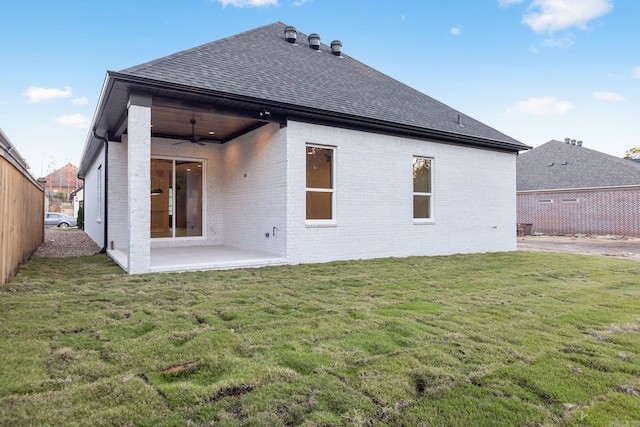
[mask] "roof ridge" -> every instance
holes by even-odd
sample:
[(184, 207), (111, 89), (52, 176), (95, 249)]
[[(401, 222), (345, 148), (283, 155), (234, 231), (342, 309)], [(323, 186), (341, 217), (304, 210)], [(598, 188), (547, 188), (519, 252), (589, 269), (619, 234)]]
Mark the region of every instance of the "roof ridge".
[(275, 21), (275, 22), (251, 29), (243, 32), (230, 35), (225, 37), (201, 44), (197, 46), (186, 49), (146, 62), (117, 71), (120, 73), (129, 73), (138, 72), (163, 63), (203, 49), (203, 48), (208, 47), (214, 44), (220, 44), (229, 40), (236, 38), (255, 32), (259, 31), (272, 26), (286, 26), (280, 21)]
[(590, 152), (592, 155), (599, 156), (603, 160), (619, 163), (624, 166), (628, 166), (630, 164), (634, 165), (631, 167), (636, 167), (640, 168), (640, 163), (632, 162), (628, 162), (627, 159), (622, 158), (587, 147), (583, 145), (578, 146), (573, 144), (567, 144), (566, 141), (560, 141), (555, 139), (548, 142), (555, 142), (564, 145), (573, 146), (582, 150)]

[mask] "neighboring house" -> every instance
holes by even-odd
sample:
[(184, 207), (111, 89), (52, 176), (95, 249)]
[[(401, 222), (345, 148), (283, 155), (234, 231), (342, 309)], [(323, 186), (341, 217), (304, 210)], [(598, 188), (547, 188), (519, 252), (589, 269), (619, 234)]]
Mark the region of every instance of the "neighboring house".
[(60, 211), (65, 204), (72, 202), (70, 195), (75, 191), (82, 186), (82, 182), (78, 177), (78, 168), (69, 162), (68, 164), (52, 172), (43, 178), (46, 180), (45, 189), (45, 194), (49, 201), (49, 205), (47, 206), (47, 210), (54, 211)]
[(520, 155), (517, 161), (517, 180), (518, 224), (532, 224), (532, 231), (548, 234), (580, 234), (640, 236), (640, 164), (626, 159), (619, 158), (583, 147), (581, 141), (567, 139), (563, 141), (553, 140)]
[(70, 201), (72, 204), (73, 213), (73, 217), (77, 218), (79, 208), (83, 205), (84, 196), (84, 192), (83, 191), (84, 187), (79, 187), (79, 188), (70, 193), (69, 197)]
[(82, 156), (79, 175), (84, 181), (85, 231), (124, 269), (130, 273), (226, 268), (383, 257), (515, 250), (516, 203), (515, 199), (516, 153), (529, 147), (341, 53), (341, 43), (322, 44), (316, 33), (307, 37), (280, 23), (275, 23), (117, 72), (108, 72)]

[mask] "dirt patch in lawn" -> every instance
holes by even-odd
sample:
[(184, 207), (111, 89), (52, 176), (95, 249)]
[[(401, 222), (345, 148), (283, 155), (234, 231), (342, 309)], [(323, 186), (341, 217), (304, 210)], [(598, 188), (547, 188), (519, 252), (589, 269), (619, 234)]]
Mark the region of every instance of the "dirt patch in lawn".
[(605, 256), (619, 258), (631, 259), (640, 261), (640, 238), (636, 238), (613, 236), (526, 236), (518, 238), (518, 250), (526, 251), (549, 252), (558, 252)]

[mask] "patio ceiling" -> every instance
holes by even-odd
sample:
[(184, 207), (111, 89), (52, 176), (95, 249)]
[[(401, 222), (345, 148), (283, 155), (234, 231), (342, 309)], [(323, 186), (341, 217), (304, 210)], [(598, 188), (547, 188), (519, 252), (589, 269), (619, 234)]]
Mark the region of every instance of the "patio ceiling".
[[(258, 120), (203, 111), (197, 108), (174, 108), (167, 106), (157, 106), (153, 105), (151, 111), (152, 136), (189, 141), (193, 132), (200, 143), (224, 143), (265, 124), (267, 122)], [(192, 130), (192, 118), (195, 122)]]

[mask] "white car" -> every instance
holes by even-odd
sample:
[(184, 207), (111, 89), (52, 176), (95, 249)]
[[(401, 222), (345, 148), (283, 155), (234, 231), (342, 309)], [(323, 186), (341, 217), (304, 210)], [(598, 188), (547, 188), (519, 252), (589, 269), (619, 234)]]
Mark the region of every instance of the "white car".
[(77, 223), (76, 218), (60, 213), (52, 212), (46, 212), (45, 215), (45, 219), (44, 221), (45, 227), (56, 227), (63, 228), (76, 227)]

